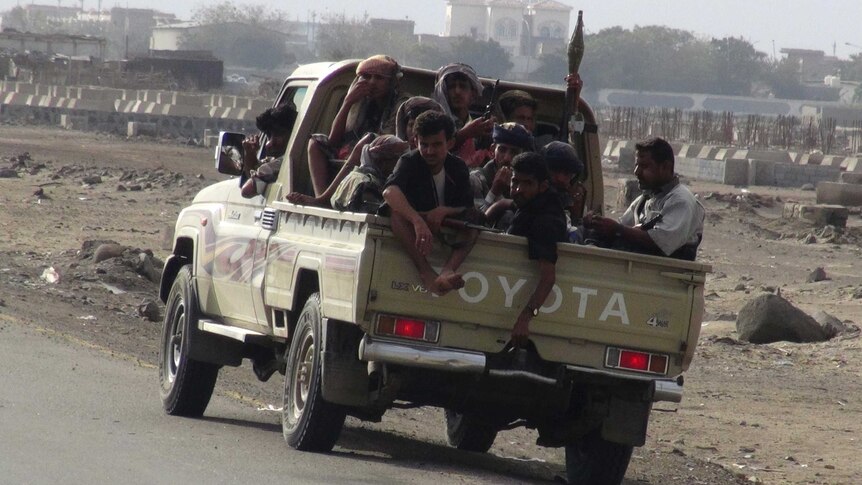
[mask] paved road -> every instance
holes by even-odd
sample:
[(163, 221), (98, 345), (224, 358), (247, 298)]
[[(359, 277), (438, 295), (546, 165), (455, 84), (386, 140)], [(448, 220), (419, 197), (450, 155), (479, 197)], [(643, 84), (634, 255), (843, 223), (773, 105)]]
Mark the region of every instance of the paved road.
[(66, 338), (0, 316), (0, 484), (134, 484), (335, 483), (415, 483), (420, 484), (463, 483), (522, 483), (538, 478), (521, 464), (499, 458), (459, 452), (440, 446), (372, 430), (347, 427), (334, 454), (303, 453), (288, 448), (282, 439), (279, 414), (255, 409), (230, 398), (215, 395), (203, 419), (172, 418), (162, 413), (157, 391), (157, 370)]

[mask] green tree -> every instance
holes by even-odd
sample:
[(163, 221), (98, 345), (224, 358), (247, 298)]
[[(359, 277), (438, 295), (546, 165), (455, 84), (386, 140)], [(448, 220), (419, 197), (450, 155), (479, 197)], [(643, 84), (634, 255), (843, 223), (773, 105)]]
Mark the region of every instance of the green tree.
[(765, 54), (754, 49), (753, 45), (743, 39), (730, 37), (721, 39), (713, 39), (710, 43), (712, 55), (711, 59), (716, 80), (714, 92), (718, 94), (739, 95), (750, 95), (753, 84), (767, 68)]
[(409, 47), (404, 60), (405, 64), (426, 69), (436, 70), (448, 63), (451, 58), (449, 53), (435, 46), (428, 44), (414, 44)]
[(184, 34), (180, 41), (180, 48), (188, 50), (210, 50), (214, 56), (222, 60), (229, 65), (265, 68), (278, 67), (284, 64), (288, 57), (286, 45), (281, 34), (263, 28), (262, 26), (233, 22), (229, 24), (210, 24), (201, 26)]
[(361, 19), (348, 19), (343, 13), (325, 18), (325, 23), (320, 24), (317, 39), (318, 54), (321, 59), (330, 60), (338, 60), (360, 58), (364, 58), (372, 55), (383, 54), (402, 60), (409, 54), (411, 47), (416, 43), (413, 38), (403, 33), (390, 31), (386, 29), (376, 29), (369, 26), (367, 15)]
[(862, 81), (862, 53), (851, 54), (849, 61), (842, 61), (840, 71), (842, 80), (857, 81)]
[[(691, 32), (660, 26), (638, 26), (631, 30), (616, 26), (585, 37), (586, 50), (580, 73), (588, 89), (617, 88), (635, 90), (749, 95), (754, 83), (760, 80), (768, 69), (765, 54), (756, 51), (752, 45), (742, 39), (728, 38), (715, 40), (699, 38)], [(545, 56), (535, 78), (547, 82), (559, 82), (559, 75), (565, 68), (565, 57), (560, 52)]]
[[(560, 49), (549, 53), (542, 54), (539, 59), (539, 67), (534, 70), (531, 74), (531, 80), (549, 84), (562, 84), (565, 78), (568, 64), (566, 51)], [(581, 72), (587, 72), (582, 67)]]
[(513, 66), (510, 55), (497, 41), (480, 41), (467, 37), (459, 37), (452, 45), (452, 62), (463, 62), (473, 67), (480, 76), (495, 78), (502, 78)]
[(261, 4), (240, 5), (228, 0), (210, 5), (201, 5), (192, 12), (192, 21), (201, 25), (220, 24), (227, 24), (235, 22), (253, 25), (262, 25), (272, 28), (289, 19), (283, 11)]
[(192, 14), (192, 20), (201, 27), (187, 31), (180, 40), (180, 48), (191, 50), (208, 50), (227, 64), (263, 68), (280, 66), (292, 58), (288, 54), (283, 35), (277, 29), (288, 18), (284, 12), (259, 4), (240, 5), (227, 0), (215, 4), (199, 6)]
[(769, 86), (774, 97), (786, 99), (804, 99), (805, 95), (804, 87), (801, 81), (799, 66), (786, 58), (772, 64), (765, 76), (766, 82)]

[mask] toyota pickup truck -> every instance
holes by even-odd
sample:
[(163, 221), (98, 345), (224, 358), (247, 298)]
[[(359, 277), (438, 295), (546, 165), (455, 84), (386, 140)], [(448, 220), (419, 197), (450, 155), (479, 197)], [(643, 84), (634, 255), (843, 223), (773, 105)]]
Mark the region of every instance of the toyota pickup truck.
[[(529, 345), (515, 350), (509, 343), (511, 329), (538, 279), (537, 265), (528, 259), (525, 238), (483, 231), (462, 268), (466, 286), (441, 298), (425, 290), (412, 263), (395, 238), (386, 217), (290, 204), (284, 198), (289, 191), (312, 192), (307, 160), (307, 144), (311, 133), (327, 132), (354, 75), (357, 61), (303, 65), (287, 78), (273, 106), (292, 102), (299, 112), (278, 177), (259, 197), (243, 198), (235, 177), (204, 188), (178, 216), (172, 253), (166, 260), (159, 296), (166, 305), (159, 365), (161, 399), (169, 415), (200, 416), (206, 410), (221, 366), (239, 366), (247, 358), (257, 378), (265, 381), (276, 373), (284, 376), (283, 433), (288, 445), (299, 450), (329, 451), (337, 441), (346, 415), (377, 422), (394, 404), (443, 407), (450, 445), (473, 452), (487, 452), (499, 431), (525, 425), (538, 431), (538, 446), (565, 447), (569, 483), (620, 483), (635, 446), (643, 446), (653, 402), (682, 400), (683, 373), (691, 363), (701, 324), (705, 275), (711, 270), (706, 264), (560, 242), (556, 285), (532, 324)], [(586, 164), (587, 210), (602, 213), (603, 189), (597, 122), (591, 109), (582, 99), (576, 107), (584, 127), (570, 139)], [(502, 81), (497, 88), (526, 90), (538, 100), (538, 130), (553, 134), (563, 114), (564, 90)], [(404, 67), (401, 92), (431, 93), (435, 72)], [(448, 249), (436, 248), (430, 261), (442, 265)], [(237, 175), (234, 165), (217, 162), (222, 172)]]

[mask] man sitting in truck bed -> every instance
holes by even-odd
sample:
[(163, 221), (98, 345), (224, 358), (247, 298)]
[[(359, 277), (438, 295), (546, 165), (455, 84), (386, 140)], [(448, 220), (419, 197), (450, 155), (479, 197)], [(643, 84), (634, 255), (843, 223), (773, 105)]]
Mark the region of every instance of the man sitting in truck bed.
[(446, 113), (453, 118), (456, 128), (451, 150), (471, 167), (480, 165), (483, 160), (473, 157), (477, 152), (475, 139), (484, 136), (490, 136), (495, 122), (495, 118), (473, 118), (469, 110), (472, 104), (482, 95), (483, 87), (475, 71), (471, 66), (461, 63), (452, 63), (440, 68), (437, 73), (433, 97), (443, 108)]
[(393, 135), (376, 136), (373, 134), (366, 134), (356, 145), (341, 170), (323, 194), (315, 197), (297, 192), (292, 192), (286, 196), (287, 201), (297, 204), (324, 207), (350, 211), (375, 213), (382, 203), (382, 192), (385, 181), (392, 172), (396, 162), (408, 150), (408, 143)]
[(444, 219), (461, 214), (473, 205), (468, 170), (463, 160), (449, 153), (454, 141), (455, 126), (451, 118), (442, 112), (428, 111), (416, 118), (415, 131), (418, 138), (419, 148), (401, 157), (387, 183), (383, 195), (391, 210), (391, 223), (393, 232), (405, 248), (418, 270), (423, 284), (428, 291), (441, 295), (464, 286), (464, 280), (457, 270), (472, 248), (477, 236), (476, 230), (467, 230), (466, 239), (453, 247), (452, 253), (439, 274), (432, 268), (426, 257), (432, 252), (434, 235), (438, 234)]
[(526, 344), (529, 334), (529, 323), (538, 313), (552, 289), (556, 280), (557, 242), (566, 242), (566, 221), (561, 198), (550, 185), (548, 169), (542, 156), (537, 153), (527, 152), (515, 157), (512, 164), (513, 172), (510, 191), (517, 210), (507, 233), (527, 238), (529, 259), (538, 261), (539, 269), (539, 280), (526, 305), (519, 314), (511, 334), (513, 345), (520, 347)]
[(567, 222), (568, 241), (574, 243), (581, 243), (583, 234), (582, 221), (586, 190), (580, 180), (584, 172), (584, 165), (578, 156), (576, 150), (570, 144), (559, 141), (552, 141), (540, 149), (539, 153), (543, 155), (547, 164), (550, 175), (550, 185), (560, 194)]
[(585, 218), (585, 226), (596, 231), (613, 248), (694, 261), (703, 234), (704, 208), (687, 187), (680, 184), (679, 178), (674, 172), (674, 150), (666, 140), (656, 137), (636, 144), (636, 157), (635, 174), (644, 193), (635, 199), (618, 222), (612, 219), (588, 214)]
[(396, 114), (396, 136), (401, 139), (409, 143), (410, 150), (414, 150), (418, 147), (414, 131), (415, 120), (418, 116), (426, 111), (433, 110), (443, 112), (442, 106), (432, 99), (421, 96), (414, 96), (403, 102), (399, 107)]
[(375, 55), (359, 63), (356, 70), (356, 77), (351, 85), (331, 126), (329, 134), (312, 134), (308, 147), (309, 165), (315, 196), (323, 193), (330, 181), (329, 159), (345, 160), (356, 143), (365, 133), (391, 134), (395, 132), (395, 113), (400, 101), (399, 82), (402, 75), (400, 66), (394, 58), (384, 55)]
[(470, 179), (474, 200), (478, 208), (483, 211), (496, 201), (509, 196), (509, 187), (512, 173), (511, 164), (513, 158), (524, 151), (533, 151), (533, 136), (520, 124), (508, 122), (501, 125), (495, 125), (493, 129), (491, 150), (494, 157), (484, 165), (471, 171)]

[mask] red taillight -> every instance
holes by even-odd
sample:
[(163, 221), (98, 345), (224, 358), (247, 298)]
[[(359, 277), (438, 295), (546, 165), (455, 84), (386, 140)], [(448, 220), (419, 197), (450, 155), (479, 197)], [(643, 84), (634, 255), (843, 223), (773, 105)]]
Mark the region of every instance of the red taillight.
[(627, 369), (643, 371), (647, 371), (649, 367), (649, 354), (624, 350), (620, 352), (620, 357), (619, 366)]
[(395, 324), (395, 336), (416, 339), (424, 339), (425, 333), (425, 322), (423, 321), (407, 319), (403, 319), (397, 318)]
[(606, 353), (606, 359), (605, 363), (606, 367), (646, 373), (666, 375), (668, 371), (669, 356), (665, 355), (612, 347), (608, 347)]
[(376, 335), (390, 336), (429, 342), (437, 342), (439, 331), (439, 323), (435, 321), (428, 321), (388, 315), (380, 315), (377, 320), (376, 329)]

